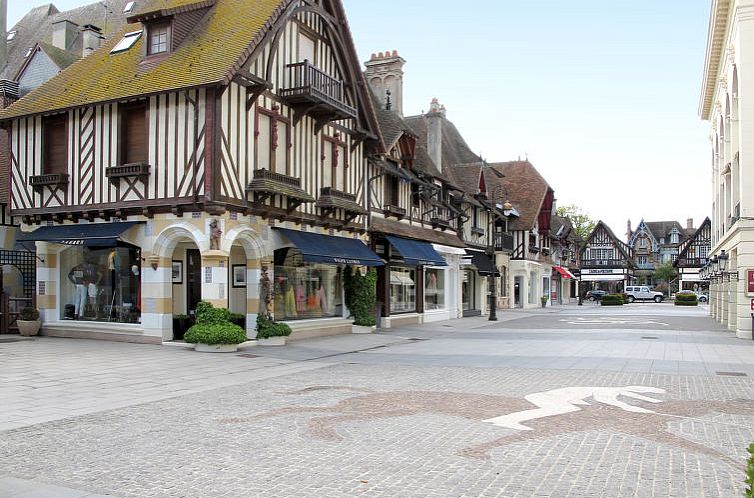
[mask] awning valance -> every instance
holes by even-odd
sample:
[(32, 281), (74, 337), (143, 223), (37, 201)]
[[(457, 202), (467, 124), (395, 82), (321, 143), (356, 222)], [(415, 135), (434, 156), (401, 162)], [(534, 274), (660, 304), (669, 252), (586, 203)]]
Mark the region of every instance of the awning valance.
[(481, 251), (466, 249), (466, 253), (471, 259), (471, 264), (475, 266), (480, 276), (488, 276), (492, 275), (496, 277), (501, 275), (495, 267), (489, 255)]
[(431, 243), (427, 242), (386, 235), (386, 239), (403, 258), (406, 264), (414, 266), (422, 265), (439, 266), (448, 266), (443, 257), (433, 248)]
[(575, 279), (575, 276), (567, 269), (563, 267), (559, 266), (553, 266), (553, 270), (554, 270), (564, 278), (569, 279)]
[(385, 263), (379, 257), (360, 240), (298, 231), (289, 229), (277, 228), (276, 230), (288, 239), (302, 253), (304, 261), (367, 266), (380, 266)]
[(83, 245), (89, 247), (107, 247), (114, 246), (120, 239), (120, 235), (140, 222), (115, 222), (113, 223), (92, 223), (49, 226), (42, 226), (31, 232), (21, 232), (16, 239), (20, 242), (34, 242), (39, 241), (70, 245)]

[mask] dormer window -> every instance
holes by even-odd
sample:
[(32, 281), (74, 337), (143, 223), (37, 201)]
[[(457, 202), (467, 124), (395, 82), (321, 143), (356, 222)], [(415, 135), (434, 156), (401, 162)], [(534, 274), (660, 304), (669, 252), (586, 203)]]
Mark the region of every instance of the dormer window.
[(169, 52), (170, 46), (170, 22), (161, 22), (153, 24), (148, 27), (148, 55), (155, 55)]

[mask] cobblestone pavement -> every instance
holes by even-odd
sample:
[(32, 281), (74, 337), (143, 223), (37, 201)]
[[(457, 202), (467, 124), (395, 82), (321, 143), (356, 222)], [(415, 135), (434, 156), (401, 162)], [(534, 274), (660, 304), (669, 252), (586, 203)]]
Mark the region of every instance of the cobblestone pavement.
[[(562, 319), (615, 317), (596, 308), (567, 307), (557, 312), (506, 313), (496, 325), (477, 317), (374, 334), (302, 341), (283, 348), (253, 348), (250, 355), (201, 355), (175, 348), (144, 348), (136, 345), (54, 339), (0, 345), (1, 396), (6, 397), (6, 366), (28, 356), (30, 368), (56, 368), (48, 348), (54, 346), (59, 356), (83, 347), (90, 351), (63, 369), (78, 387), (90, 359), (105, 353), (110, 360), (123, 356), (140, 365), (131, 371), (122, 363), (112, 363), (115, 373), (128, 372), (135, 381), (160, 376), (159, 399), (132, 397), (124, 406), (95, 408), (88, 412), (19, 426), (0, 432), (0, 495), (6, 482), (39, 483), (38, 494), (8, 496), (50, 496), (42, 484), (88, 493), (125, 497), (370, 496), (501, 496), (506, 497), (581, 496), (742, 496), (746, 447), (754, 438), (754, 345), (719, 327), (699, 309), (680, 312), (667, 307), (648, 308), (644, 316), (669, 326), (612, 324), (551, 326)], [(213, 378), (202, 385), (197, 374), (190, 394), (177, 390), (168, 370), (203, 371), (202, 361)], [(689, 372), (657, 369), (654, 362), (688, 363)], [(61, 396), (67, 390), (65, 378), (61, 384), (48, 388), (47, 397)], [(239, 366), (255, 362), (255, 370), (239, 372)], [(567, 363), (575, 352), (580, 355), (576, 363)], [(233, 381), (221, 382), (224, 370)], [(25, 393), (13, 391), (11, 402)]]

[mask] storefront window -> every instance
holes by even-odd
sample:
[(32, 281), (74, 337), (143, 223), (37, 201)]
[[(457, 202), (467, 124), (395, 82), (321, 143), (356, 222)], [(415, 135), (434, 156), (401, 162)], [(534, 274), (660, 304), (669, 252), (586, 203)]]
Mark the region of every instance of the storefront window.
[(425, 310), (436, 310), (445, 308), (444, 292), (445, 288), (444, 285), (445, 271), (441, 269), (429, 268), (425, 270), (425, 276), (424, 280), (425, 286), (424, 292), (425, 298)]
[(499, 294), (502, 298), (507, 296), (507, 267), (503, 266), (500, 269), (500, 283), (499, 287), (500, 291)]
[(274, 307), (275, 319), (280, 320), (312, 319), (317, 318), (342, 316), (343, 312), (342, 297), (342, 267), (338, 265), (319, 263), (309, 263), (304, 262), (299, 250), (291, 248), (275, 250), (274, 282)]
[(390, 267), (390, 307), (391, 313), (412, 312), (416, 310), (416, 295), (415, 270), (410, 268), (400, 267)]
[(122, 247), (90, 248), (82, 246), (76, 246), (62, 252), (60, 256), (61, 280), (61, 319), (67, 320), (97, 321), (127, 323), (139, 323), (141, 310), (140, 267), (139, 249), (134, 247)]
[(476, 283), (476, 272), (473, 270), (464, 270), (462, 277), (462, 305), (464, 311), (476, 309), (475, 303)]

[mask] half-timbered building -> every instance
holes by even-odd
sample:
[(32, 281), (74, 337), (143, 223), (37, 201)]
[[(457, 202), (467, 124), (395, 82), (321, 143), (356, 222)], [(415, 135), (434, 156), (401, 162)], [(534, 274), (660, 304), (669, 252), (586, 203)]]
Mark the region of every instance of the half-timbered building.
[(509, 307), (528, 308), (541, 306), (541, 296), (550, 296), (552, 268), (550, 226), (554, 208), (554, 191), (531, 163), (527, 159), (489, 164), (504, 179), (502, 196), (519, 211), (520, 217), (508, 225), (512, 236), (512, 252), (510, 256), (510, 269), (509, 282), (513, 289), (513, 299), (509, 301)]
[(585, 243), (580, 252), (580, 281), (586, 284), (581, 287), (581, 293), (589, 290), (598, 289), (614, 292), (623, 292), (625, 285), (631, 284), (634, 277), (634, 267), (631, 247), (616, 237), (612, 230), (606, 224), (600, 220), (595, 226)]
[(636, 283), (648, 285), (656, 284), (654, 276), (655, 270), (662, 265), (671, 264), (678, 256), (680, 247), (684, 244), (695, 231), (693, 227), (693, 219), (688, 219), (686, 229), (677, 221), (666, 221), (648, 222), (642, 219), (635, 230), (631, 230), (630, 220), (628, 224), (628, 244), (631, 248), (634, 256)]
[(552, 304), (566, 304), (579, 296), (578, 281), (574, 274), (578, 269), (578, 258), (581, 240), (576, 233), (569, 218), (564, 216), (553, 215), (551, 219), (550, 235), (551, 239), (551, 257), (554, 263), (552, 275), (551, 300)]
[(678, 270), (679, 286), (679, 290), (687, 290), (704, 291), (708, 290), (708, 282), (700, 278), (700, 270), (708, 263), (711, 244), (711, 219), (707, 217), (693, 235), (681, 244), (677, 258), (674, 259), (673, 266)]
[(37, 303), (44, 319), (44, 333), (74, 336), (104, 336), (134, 341), (157, 342), (172, 338), (171, 316), (192, 313), (200, 298), (246, 316), (248, 334), (252, 335), (259, 306), (259, 281), (265, 273), (273, 283), (275, 318), (292, 324), (294, 337), (351, 330), (343, 300), (343, 265), (380, 266), (383, 261), (366, 246), (368, 156), (384, 152), (377, 121), (356, 56), (342, 5), (338, 0), (154, 0), (127, 17), (129, 24), (98, 50), (34, 90), (0, 114), (10, 139), (12, 211), (23, 219), (24, 240), (35, 243), (38, 259)]

